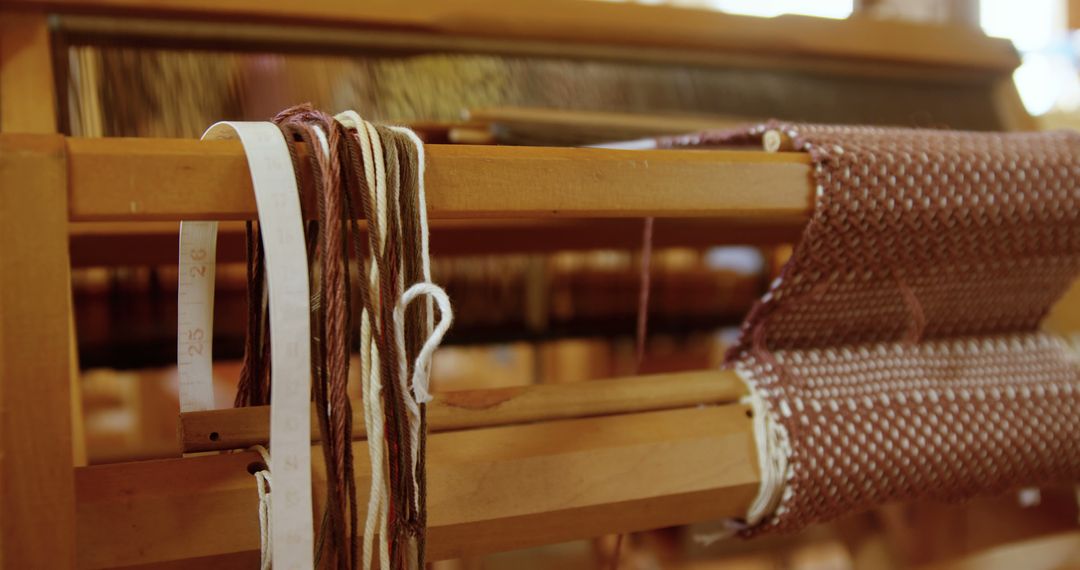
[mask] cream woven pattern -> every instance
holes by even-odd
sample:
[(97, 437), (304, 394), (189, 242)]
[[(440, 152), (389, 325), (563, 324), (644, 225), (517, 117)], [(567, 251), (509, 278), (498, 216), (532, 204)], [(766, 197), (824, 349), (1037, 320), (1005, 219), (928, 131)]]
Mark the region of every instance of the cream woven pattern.
[(1028, 485), (1080, 481), (1080, 370), (1062, 341), (1038, 331), (1039, 322), (1080, 271), (1080, 137), (1071, 133), (997, 134), (771, 123), (740, 132), (710, 133), (661, 141), (672, 147), (755, 142), (767, 128), (785, 133), (797, 149), (812, 154), (817, 195), (815, 212), (790, 262), (745, 320), (740, 341), (727, 358), (760, 396), (781, 433), (788, 461), (783, 494), (775, 511), (756, 530), (790, 530), (890, 501), (929, 497), (953, 500)]

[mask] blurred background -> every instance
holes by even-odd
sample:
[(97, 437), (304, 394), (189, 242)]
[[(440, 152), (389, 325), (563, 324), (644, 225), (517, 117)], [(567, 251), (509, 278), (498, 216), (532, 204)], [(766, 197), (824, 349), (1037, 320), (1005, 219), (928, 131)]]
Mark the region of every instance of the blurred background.
[[(1079, 35), (1080, 3), (1063, 0), (677, 0), (664, 3), (688, 10), (641, 27), (641, 33), (679, 37), (681, 24), (703, 12), (732, 14), (717, 35), (732, 34), (727, 47), (702, 49), (689, 40), (673, 47), (624, 47), (591, 35), (589, 25), (569, 26), (564, 41), (514, 40), (485, 35), (389, 29), (143, 18), (66, 14), (52, 19), (60, 130), (75, 136), (198, 137), (207, 126), (221, 119), (265, 120), (283, 108), (306, 101), (329, 111), (357, 109), (369, 119), (411, 125), (429, 142), (564, 146), (593, 145), (738, 125), (767, 118), (854, 124), (904, 125), (979, 130), (1023, 130), (1080, 126)], [(434, 277), (453, 298), (457, 320), (434, 365), (433, 387), (441, 391), (589, 380), (635, 373), (634, 339), (641, 279), (641, 220), (433, 222)], [(87, 453), (91, 464), (177, 456), (176, 317), (176, 224), (77, 224), (72, 225), (73, 278)], [(695, 539), (718, 530), (711, 525), (634, 534), (623, 543), (618, 568), (753, 569), (832, 569), (918, 566), (965, 555), (996, 543), (1075, 527), (1077, 512), (1069, 491), (1047, 490), (956, 506), (898, 505), (788, 537), (710, 544)], [(704, 219), (656, 220), (647, 342), (641, 373), (716, 368), (745, 313), (785, 261), (799, 235), (788, 229), (721, 225)], [(232, 401), (243, 347), (245, 296), (243, 225), (221, 225), (214, 345), (219, 403)], [(610, 566), (615, 539), (611, 537), (437, 564), (438, 568), (590, 568)], [(833, 29), (852, 31), (853, 44), (827, 52), (803, 49)], [(822, 19), (841, 20), (851, 27), (822, 28)], [(872, 22), (895, 22), (887, 28), (855, 27)]]

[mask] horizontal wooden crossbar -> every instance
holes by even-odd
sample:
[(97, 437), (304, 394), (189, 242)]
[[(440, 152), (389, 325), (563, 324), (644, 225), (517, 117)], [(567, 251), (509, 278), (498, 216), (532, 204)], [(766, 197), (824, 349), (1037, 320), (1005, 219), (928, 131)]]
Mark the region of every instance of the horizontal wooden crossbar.
[[(708, 371), (652, 375), (564, 384), (547, 384), (506, 388), (442, 393), (427, 407), (429, 430), (436, 432), (482, 427), (678, 408), (707, 404), (734, 403), (745, 393), (745, 386), (732, 371)], [(195, 452), (244, 448), (269, 442), (270, 406), (257, 406), (181, 413), (181, 438), (184, 452)], [(354, 407), (353, 434), (355, 439), (366, 438), (361, 409)], [(312, 417), (312, 441), (320, 441), (318, 423)]]
[[(642, 220), (626, 218), (597, 219), (593, 218), (558, 219), (540, 219), (433, 220), (430, 224), (431, 253), (434, 257), (511, 254), (528, 254), (606, 249), (635, 251), (642, 246)], [(179, 223), (175, 222), (72, 222), (68, 228), (72, 267), (174, 265), (177, 261)], [(700, 249), (727, 244), (775, 245), (798, 241), (802, 228), (798, 225), (781, 222), (774, 223), (732, 220), (719, 221), (699, 218), (665, 218), (654, 222), (653, 245), (656, 249), (672, 247)], [(243, 262), (246, 254), (244, 223), (226, 222), (219, 226), (217, 263)]]
[[(431, 218), (538, 217), (703, 217), (796, 226), (804, 223), (812, 206), (809, 158), (802, 153), (768, 153), (756, 151), (651, 150), (647, 151), (571, 148), (427, 145), (426, 182)], [(243, 149), (237, 141), (201, 141), (178, 139), (72, 139), (67, 139), (71, 221), (112, 221), (205, 219), (227, 220), (254, 219), (256, 210)]]
[(611, 46), (661, 48), (777, 56), (794, 59), (862, 61), (1008, 73), (1019, 65), (1019, 58), (1009, 42), (963, 26), (932, 26), (865, 18), (842, 20), (788, 16), (767, 19), (730, 15), (711, 10), (572, 0), (518, 0), (509, 3), (492, 0), (414, 0), (406, 11), (395, 0), (368, 0), (359, 3), (346, 0), (287, 0), (272, 2), (257, 0), (0, 0), (0, 7), (121, 16), (179, 17), (234, 22), (276, 22), (416, 31), (461, 38), (490, 38), (516, 41), (565, 42)]
[[(429, 558), (444, 559), (596, 536), (744, 515), (758, 488), (757, 460), (748, 409), (738, 403), (580, 419), (553, 421), (431, 434), (427, 448), (429, 531)], [(188, 560), (192, 568), (202, 564), (197, 558), (248, 553), (258, 549), (257, 494), (248, 466), (260, 461), (258, 454), (249, 452), (79, 468), (76, 472), (79, 568), (98, 568)], [(366, 496), (370, 470), (365, 442), (354, 443), (358, 489)], [(326, 490), (322, 453), (313, 452), (314, 498), (320, 504)]]

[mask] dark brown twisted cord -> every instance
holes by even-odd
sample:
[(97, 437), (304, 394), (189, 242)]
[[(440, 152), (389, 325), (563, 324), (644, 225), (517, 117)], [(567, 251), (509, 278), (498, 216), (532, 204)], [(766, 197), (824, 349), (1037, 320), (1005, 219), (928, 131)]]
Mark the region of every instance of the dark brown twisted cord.
[[(397, 226), (395, 222), (396, 210), (394, 200), (387, 199), (387, 228), (381, 228), (376, 205), (369, 200), (364, 203), (364, 216), (368, 225), (369, 249), (372, 263), (379, 268), (379, 292), (377, 296), (369, 289), (365, 305), (371, 317), (378, 316), (381, 326), (372, 330), (372, 340), (375, 349), (382, 355), (379, 373), (383, 380), (384, 398), (379, 404), (384, 406), (385, 420), (384, 429), (388, 452), (387, 461), (390, 472), (388, 506), (389, 516), (388, 537), (381, 537), (391, 544), (391, 567), (396, 568), (401, 566), (402, 558), (399, 538), (401, 534), (400, 514), (403, 492), (399, 471), (402, 457), (401, 434), (405, 414), (402, 401), (394, 396), (400, 392), (396, 356), (396, 346), (392, 337), (393, 304), (398, 293), (396, 268), (397, 256), (394, 236)], [(392, 173), (394, 168), (388, 162), (396, 161), (396, 155), (386, 158), (388, 148), (384, 147), (383, 157), (377, 154), (372, 159), (384, 161), (388, 187), (393, 185)], [(382, 251), (379, 236), (384, 230), (386, 234), (386, 250)], [(361, 181), (358, 185), (361, 194), (367, 196), (370, 189)]]
[[(367, 199), (362, 200), (364, 218), (367, 224), (368, 232), (368, 250), (370, 254), (370, 261), (375, 267), (380, 268), (380, 277), (386, 265), (384, 254), (381, 250), (379, 240), (380, 228), (377, 209), (377, 205), (370, 198), (371, 187), (366, 184), (366, 176), (360, 176), (359, 194)], [(379, 309), (382, 299), (387, 293), (380, 278), (380, 289), (377, 296), (373, 289), (369, 288), (366, 292), (364, 303), (370, 319), (382, 318), (382, 313)], [(378, 327), (372, 326), (372, 338), (373, 348), (381, 353), (384, 347), (383, 336)], [(392, 441), (389, 436), (391, 422), (387, 416), (384, 421), (387, 442)], [(383, 159), (379, 156), (373, 153), (372, 161)], [(368, 280), (368, 275), (365, 271), (362, 275), (362, 280)], [(357, 141), (356, 151), (362, 152), (359, 141)], [(393, 463), (388, 452), (387, 463)], [(380, 374), (384, 370), (385, 362), (380, 367)], [(390, 537), (381, 537), (381, 540), (390, 540)], [(359, 235), (355, 240), (359, 243)]]
[[(326, 333), (326, 360), (331, 418), (331, 428), (333, 455), (339, 477), (334, 483), (335, 500), (340, 509), (348, 508), (347, 480), (352, 479), (352, 464), (346, 461), (346, 448), (351, 446), (351, 435), (347, 430), (346, 420), (351, 414), (351, 405), (348, 399), (347, 386), (349, 362), (348, 323), (348, 311), (345, 298), (348, 275), (343, 236), (342, 179), (339, 153), (341, 140), (334, 119), (317, 111), (312, 118), (320, 122), (327, 136), (330, 154), (324, 158), (327, 170), (323, 186), (323, 198), (320, 204), (320, 245), (322, 252), (323, 299)], [(343, 524), (339, 531), (342, 546), (353, 543), (345, 538), (346, 529)], [(352, 556), (340, 558), (340, 567), (351, 567)]]
[[(395, 140), (400, 157), (399, 162), (401, 182), (399, 198), (403, 251), (408, 253), (403, 258), (404, 281), (407, 287), (424, 280), (420, 227), (419, 205), (418, 152), (408, 137), (394, 131)], [(410, 531), (416, 537), (418, 566), (422, 567), (425, 563), (426, 545), (426, 479), (424, 454), (426, 445), (426, 406), (421, 403), (420, 427), (414, 485), (419, 498), (417, 509), (411, 511), (409, 522)], [(427, 303), (413, 303), (406, 309), (406, 347), (407, 377), (411, 378), (417, 357), (428, 333), (427, 326)]]
[[(322, 253), (318, 247), (319, 225), (314, 222), (309, 225), (307, 240), (309, 264), (309, 279), (313, 286), (311, 303), (312, 325), (312, 382), (317, 421), (324, 441), (330, 441), (331, 435), (325, 355), (325, 345), (322, 341), (325, 336), (325, 321), (322, 317), (322, 305), (321, 280), (315, 268), (319, 266), (318, 257)], [(323, 450), (327, 482), (326, 503), (319, 541), (319, 560), (329, 537), (328, 567), (337, 567), (336, 554), (341, 548), (341, 529), (344, 525), (341, 509), (336, 500), (333, 483), (340, 478), (332, 454), (332, 447), (324, 444)], [(311, 147), (314, 142), (312, 132), (302, 124), (285, 122), (281, 114), (278, 118), (279, 126), (287, 135), (291, 151), (294, 155), (297, 140)], [(316, 202), (321, 204), (321, 193), (323, 172), (314, 152), (308, 152), (308, 158), (313, 180), (310, 187), (301, 183), (300, 188), (314, 191), (317, 197)]]
[[(311, 303), (312, 337), (311, 341), (313, 392), (317, 420), (323, 441), (329, 441), (330, 433), (329, 411), (322, 339), (324, 321), (321, 317), (321, 294), (314, 285)], [(302, 195), (321, 187), (321, 173), (315, 156), (309, 152), (310, 169), (314, 179), (310, 188), (305, 185), (300, 173), (296, 143), (305, 141), (310, 145), (310, 133), (298, 124), (280, 124), (280, 128), (285, 135), (293, 162), (298, 186)], [(340, 534), (333, 531), (342, 526), (341, 511), (334, 501), (334, 494), (328, 484), (325, 506), (316, 547), (316, 565), (321, 561), (328, 535), (332, 544)], [(309, 283), (319, 284), (316, 257), (318, 253), (318, 222), (309, 221), (306, 229), (307, 251), (309, 262)], [(324, 462), (327, 467), (327, 480), (337, 480), (338, 476), (328, 446), (323, 446)], [(310, 213), (306, 213), (305, 218), (313, 217)], [(308, 201), (302, 200), (302, 205), (306, 205)], [(330, 551), (335, 550), (333, 543)]]
[(260, 323), (263, 301), (262, 289), (263, 283), (263, 276), (261, 258), (261, 245), (258, 232), (253, 221), (245, 223), (246, 241), (247, 307), (245, 342), (242, 366), (233, 407), (243, 407), (256, 405), (257, 396), (255, 392), (261, 374), (262, 352), (259, 342)]
[(397, 198), (400, 185), (397, 151), (389, 130), (382, 127), (375, 127), (382, 144), (387, 191), (386, 202), (385, 253), (380, 272), (380, 312), (383, 325), (379, 335), (384, 392), (383, 403), (387, 421), (386, 438), (391, 459), (389, 463), (390, 495), (390, 512), (391, 566), (396, 569), (404, 565), (404, 550), (402, 546), (412, 494), (411, 465), (411, 449), (407, 413), (401, 392), (398, 348), (393, 335), (393, 307), (401, 293), (399, 285), (400, 257), (400, 228)]
[[(320, 428), (324, 435), (328, 485), (327, 506), (319, 546), (328, 535), (330, 548), (323, 567), (352, 568), (359, 565), (359, 542), (356, 535), (357, 507), (355, 481), (352, 475), (351, 412), (347, 396), (348, 360), (354, 330), (349, 268), (350, 244), (357, 260), (360, 304), (373, 316), (377, 315), (382, 325), (372, 333), (380, 355), (389, 467), (389, 537), (392, 569), (408, 565), (410, 537), (416, 538), (418, 564), (424, 565), (426, 502), (423, 469), (425, 411), (422, 407), (417, 469), (413, 471), (409, 421), (400, 376), (398, 348), (393, 335), (393, 309), (403, 286), (423, 280), (419, 241), (416, 154), (410, 140), (388, 129), (376, 128), (384, 152), (373, 159), (384, 161), (387, 189), (386, 228), (378, 228), (378, 214), (369, 197), (360, 142), (333, 119), (304, 105), (285, 111), (275, 118), (289, 142), (299, 187), (316, 189), (319, 223), (308, 227), (308, 252), (314, 271), (308, 274), (313, 286), (313, 388)], [(249, 230), (249, 296), (260, 301), (249, 306), (248, 339), (245, 355), (247, 381), (237, 398), (249, 404), (269, 400), (269, 332), (263, 300), (264, 282), (260, 245), (254, 230)], [(406, 312), (406, 372), (410, 373), (426, 332), (427, 306), (415, 303)], [(368, 221), (371, 261), (379, 267), (379, 296), (368, 285), (358, 213)], [(305, 186), (299, 178), (296, 143), (308, 144), (314, 184)], [(320, 153), (312, 125), (323, 127), (331, 149), (327, 155)], [(385, 232), (386, 247), (381, 252), (377, 236)], [(419, 493), (419, 509), (413, 502), (414, 493)]]
[[(342, 189), (343, 255), (348, 264), (350, 244), (356, 257), (359, 294), (362, 306), (367, 302), (368, 290), (364, 277), (366, 267), (363, 261), (363, 256), (360, 239), (361, 233), (353, 197), (361, 191), (362, 156), (355, 138), (339, 123), (335, 122), (333, 126), (338, 132), (338, 139), (341, 143), (340, 156), (344, 157), (343, 162), (346, 166), (343, 170)], [(355, 478), (351, 476), (345, 480), (349, 504), (349, 537), (351, 567), (355, 568), (359, 567), (360, 545), (357, 529), (357, 494)], [(347, 330), (351, 334), (346, 346), (351, 349), (359, 331), (353, 321), (354, 313), (350, 286), (351, 278), (346, 264), (346, 314), (348, 318)], [(352, 466), (354, 461), (352, 445), (345, 445), (346, 465)], [(351, 413), (345, 418), (346, 426), (346, 433), (352, 434), (352, 417)]]
[[(323, 367), (328, 405), (318, 407), (329, 410), (329, 434), (323, 449), (327, 460), (327, 475), (330, 546), (327, 566), (339, 568), (350, 568), (354, 556), (344, 554), (346, 548), (352, 549), (353, 540), (346, 540), (346, 512), (349, 506), (347, 481), (353, 478), (351, 461), (346, 461), (346, 450), (351, 444), (351, 434), (345, 432), (346, 422), (343, 418), (351, 416), (351, 409), (346, 390), (348, 371), (347, 309), (344, 294), (348, 278), (346, 260), (343, 255), (341, 195), (342, 178), (338, 154), (341, 141), (333, 119), (308, 107), (297, 107), (282, 113), (277, 118), (280, 122), (296, 125), (303, 140), (310, 145), (318, 167), (315, 171), (322, 173), (321, 184), (317, 184), (319, 215), (319, 247), (321, 266), (320, 296)], [(320, 126), (327, 135), (329, 152), (324, 154), (316, 143), (313, 124)]]

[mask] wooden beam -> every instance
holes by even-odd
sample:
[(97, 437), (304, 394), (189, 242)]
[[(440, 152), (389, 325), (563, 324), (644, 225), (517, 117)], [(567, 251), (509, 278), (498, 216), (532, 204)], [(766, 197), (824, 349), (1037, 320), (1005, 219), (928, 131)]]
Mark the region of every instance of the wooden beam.
[[(745, 394), (745, 386), (733, 371), (706, 371), (655, 375), (562, 384), (547, 384), (438, 394), (428, 408), (427, 415), (430, 431), (437, 432), (503, 425), (669, 409), (705, 404), (733, 403)], [(245, 448), (269, 441), (269, 405), (181, 413), (181, 439), (184, 453)], [(361, 411), (354, 408), (353, 439), (367, 438)], [(317, 420), (312, 416), (312, 442), (321, 441)]]
[[(431, 31), (405, 31), (398, 29), (331, 25), (301, 24), (294, 22), (218, 21), (192, 18), (163, 20), (150, 17), (119, 17), (106, 15), (60, 14), (56, 21), (57, 29), (62, 33), (93, 43), (118, 41), (138, 45), (149, 41), (174, 45), (211, 45), (217, 48), (269, 49), (275, 52), (316, 51), (327, 53), (389, 51), (397, 53), (465, 53), (513, 56), (602, 60), (650, 64), (749, 69), (788, 70), (819, 75), (836, 75), (898, 80), (916, 80), (942, 85), (983, 83), (995, 77), (1010, 76), (1007, 72), (984, 68), (929, 66), (915, 62), (892, 62), (887, 65), (867, 59), (809, 57), (783, 52), (749, 52), (730, 49), (699, 49), (658, 46), (603, 44), (591, 42), (589, 37), (558, 41), (448, 34)], [(476, 123), (437, 123), (408, 125), (430, 142), (445, 142), (448, 128), (482, 126)]]
[[(744, 514), (758, 487), (757, 461), (748, 409), (740, 405), (725, 405), (439, 433), (429, 436), (427, 459), (429, 478), (429, 557), (434, 560), (525, 547), (618, 532), (670, 526)], [(258, 548), (255, 482), (246, 467), (260, 460), (257, 454), (247, 452), (179, 459), (88, 467), (77, 470), (79, 568), (94, 568), (157, 563), (192, 558), (248, 552)], [(366, 496), (369, 468), (366, 443), (354, 443), (358, 489)], [(325, 491), (321, 453), (314, 453), (314, 496), (320, 501)]]
[(70, 274), (66, 233), (66, 175), (63, 140), (59, 135), (12, 135), (0, 137), (0, 568), (70, 568), (74, 562), (75, 498), (74, 494), (70, 380)]
[(0, 10), (0, 131), (7, 133), (51, 134), (57, 132), (57, 108), (50, 42), (50, 34), (46, 14), (39, 12), (16, 12)]
[[(50, 26), (47, 14), (40, 12), (17, 12), (0, 10), (0, 133), (51, 134), (57, 133), (58, 113)], [(87, 458), (81, 400), (81, 391), (74, 317), (70, 315), (68, 324), (70, 339), (70, 388), (73, 437), (73, 454), (75, 465), (86, 465)]]
[[(638, 151), (602, 149), (444, 145), (427, 145), (426, 179), (429, 212), (433, 218), (534, 217), (706, 217), (802, 226), (812, 207), (809, 159), (806, 154), (711, 150), (666, 150)], [(104, 221), (210, 219), (224, 220), (253, 219), (256, 212), (247, 166), (238, 141), (199, 141), (179, 139), (69, 139), (68, 140), (71, 221)]]
[(309, 23), (427, 31), (449, 35), (561, 42), (572, 41), (614, 45), (661, 47), (781, 55), (814, 59), (845, 59), (959, 68), (976, 68), (1008, 73), (1020, 63), (1009, 41), (989, 38), (977, 30), (959, 26), (932, 26), (866, 19), (842, 20), (788, 16), (766, 19), (725, 14), (718, 11), (572, 0), (520, 0), (508, 3), (495, 0), (415, 0), (406, 11), (394, 0), (370, 0), (360, 3), (343, 0), (323, 0), (270, 2), (251, 0), (1, 0), (0, 6), (43, 9), (54, 11), (128, 16), (187, 17), (215, 20)]
[(756, 121), (748, 117), (705, 115), (673, 115), (607, 112), (520, 107), (471, 108), (466, 116), (469, 120), (486, 123), (483, 133), (503, 144), (563, 146), (599, 145), (613, 141), (622, 141), (667, 135), (723, 129), (731, 129)]

